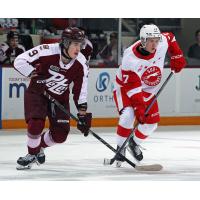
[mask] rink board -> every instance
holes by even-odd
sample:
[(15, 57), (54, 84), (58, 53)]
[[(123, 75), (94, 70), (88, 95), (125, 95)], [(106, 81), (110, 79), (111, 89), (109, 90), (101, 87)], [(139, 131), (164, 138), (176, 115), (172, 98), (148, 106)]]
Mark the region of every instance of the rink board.
[[(161, 116), (161, 124), (165, 125), (174, 124), (200, 124), (200, 120), (199, 116), (200, 110), (200, 68), (186, 68), (180, 74), (176, 74), (170, 81), (159, 97), (159, 104)], [(99, 69), (90, 69), (88, 92), (88, 104), (89, 106), (88, 111), (92, 112), (94, 117), (93, 124), (95, 126), (116, 126), (118, 114), (115, 106), (112, 92), (114, 85), (115, 74), (117, 69), (115, 68), (105, 68)], [(1, 110), (0, 117), (3, 128), (8, 128), (25, 127), (24, 116), (24, 105), (23, 101), (25, 88), (28, 88), (29, 80), (21, 75), (11, 67), (2, 67), (2, 74), (0, 70), (1, 89), (0, 96), (1, 106), (0, 104)], [(70, 100), (71, 110), (72, 114), (77, 112), (71, 96)], [(163, 82), (171, 71), (168, 69), (164, 69), (164, 75), (162, 80)]]

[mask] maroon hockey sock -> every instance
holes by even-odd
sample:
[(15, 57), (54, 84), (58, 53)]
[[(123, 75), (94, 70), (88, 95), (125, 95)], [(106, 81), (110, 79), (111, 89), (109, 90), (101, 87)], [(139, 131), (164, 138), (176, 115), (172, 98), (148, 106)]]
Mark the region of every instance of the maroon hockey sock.
[(40, 146), (36, 147), (37, 148), (32, 148), (28, 146), (28, 153), (32, 155), (36, 155), (37, 154), (40, 152)]

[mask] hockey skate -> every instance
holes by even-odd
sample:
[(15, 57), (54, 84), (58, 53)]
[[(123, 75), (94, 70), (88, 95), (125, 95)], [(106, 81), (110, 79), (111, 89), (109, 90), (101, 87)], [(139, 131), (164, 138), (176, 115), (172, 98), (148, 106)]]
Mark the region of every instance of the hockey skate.
[[(122, 163), (122, 162), (126, 161), (119, 155), (117, 155), (116, 158), (116, 167), (121, 167)], [(126, 146), (123, 150), (122, 148), (121, 154), (124, 156), (125, 156), (126, 150)], [(118, 149), (121, 147), (117, 146), (117, 152), (118, 150)]]
[(136, 144), (133, 138), (133, 136), (129, 141), (128, 147), (127, 148), (130, 153), (137, 161), (141, 161), (143, 158), (143, 154), (139, 146), (139, 145)]
[(39, 154), (38, 152), (37, 157), (38, 165), (46, 163), (45, 162), (45, 156), (43, 148), (41, 148)]
[(18, 170), (31, 169), (32, 166), (35, 162), (38, 165), (45, 163), (45, 155), (43, 151), (43, 149), (41, 149), (39, 153), (35, 155), (27, 154), (26, 156), (22, 157), (20, 157), (17, 161), (18, 165), (16, 169)]

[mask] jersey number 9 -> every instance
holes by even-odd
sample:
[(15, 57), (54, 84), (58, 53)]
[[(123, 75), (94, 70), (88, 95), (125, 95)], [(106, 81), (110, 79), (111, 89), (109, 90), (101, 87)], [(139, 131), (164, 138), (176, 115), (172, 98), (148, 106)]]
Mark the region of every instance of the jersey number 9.
[(30, 52), (29, 55), (31, 57), (32, 57), (38, 53), (38, 51), (36, 50), (34, 50)]

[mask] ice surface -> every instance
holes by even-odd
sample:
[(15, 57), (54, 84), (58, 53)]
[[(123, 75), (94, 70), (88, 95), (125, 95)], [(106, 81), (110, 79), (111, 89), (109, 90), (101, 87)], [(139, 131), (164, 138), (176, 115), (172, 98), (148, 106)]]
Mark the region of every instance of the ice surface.
[[(16, 161), (18, 157), (23, 156), (27, 153), (26, 144), (26, 130), (0, 130), (0, 180), (65, 180), (69, 181), (74, 180), (80, 180), (84, 181), (89, 180), (120, 180), (127, 181), (131, 180), (136, 181), (158, 181), (167, 180), (172, 181), (176, 180), (181, 181), (187, 180), (194, 181), (200, 181), (200, 126), (180, 126), (176, 127), (168, 126), (166, 127), (159, 127), (157, 131), (142, 145), (147, 149), (143, 151), (145, 164), (155, 164), (157, 163), (163, 165), (164, 169), (159, 172), (139, 172), (126, 163), (123, 163), (122, 168), (116, 168), (114, 164), (111, 166), (103, 166), (103, 158), (110, 158), (113, 156), (113, 152), (91, 135), (85, 137), (79, 133), (76, 129), (72, 128), (67, 140), (64, 144), (54, 146), (45, 150), (46, 158), (46, 164), (39, 166), (33, 166), (32, 170), (20, 171), (16, 171)], [(94, 131), (96, 133), (114, 147), (115, 147), (115, 128), (95, 128)], [(130, 155), (127, 155), (128, 158), (133, 160)]]

